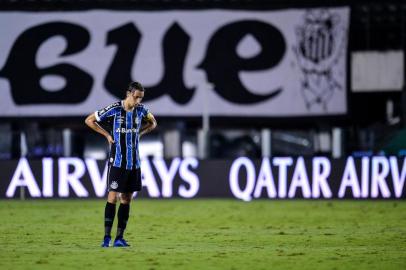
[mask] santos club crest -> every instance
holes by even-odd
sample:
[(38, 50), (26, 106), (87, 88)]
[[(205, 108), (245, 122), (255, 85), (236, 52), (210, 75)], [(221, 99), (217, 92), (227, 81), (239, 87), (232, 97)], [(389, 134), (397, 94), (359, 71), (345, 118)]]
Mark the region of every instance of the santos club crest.
[(344, 51), (346, 42), (346, 30), (338, 13), (333, 13), (326, 9), (314, 9), (306, 12), (303, 19), (303, 24), (297, 26), (296, 30), (297, 44), (293, 48), (297, 61), (302, 72), (301, 88), (305, 103), (308, 110), (315, 106), (321, 106), (323, 111), (327, 111), (329, 102), (337, 91), (343, 91), (344, 87), (336, 77), (338, 76), (334, 70), (337, 63), (343, 57), (345, 57)]

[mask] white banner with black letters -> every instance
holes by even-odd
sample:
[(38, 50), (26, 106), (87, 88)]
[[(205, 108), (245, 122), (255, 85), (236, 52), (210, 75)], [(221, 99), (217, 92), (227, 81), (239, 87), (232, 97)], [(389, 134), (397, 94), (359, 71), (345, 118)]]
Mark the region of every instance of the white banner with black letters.
[(349, 24), (349, 7), (325, 9), (295, 9), (272, 11), (245, 11), (223, 10), (184, 11), (104, 11), (46, 12), (0, 12), (1, 37), (0, 48), (0, 116), (82, 116), (124, 97), (126, 85), (133, 79), (142, 82), (147, 90), (144, 102), (157, 116), (200, 116), (205, 109), (213, 116), (257, 116), (274, 117), (343, 114), (347, 113), (347, 40)]

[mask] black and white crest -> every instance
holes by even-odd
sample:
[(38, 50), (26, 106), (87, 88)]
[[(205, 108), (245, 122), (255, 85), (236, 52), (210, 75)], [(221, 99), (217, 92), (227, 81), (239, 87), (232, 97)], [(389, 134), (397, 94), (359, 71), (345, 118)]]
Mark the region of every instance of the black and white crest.
[(342, 25), (339, 14), (333, 13), (326, 9), (314, 9), (306, 11), (301, 25), (296, 27), (296, 32), (297, 44), (293, 48), (298, 63), (302, 73), (301, 89), (307, 109), (310, 110), (314, 107), (321, 107), (323, 111), (328, 111), (328, 103), (333, 97), (336, 91), (343, 90), (345, 86), (338, 82), (335, 76), (334, 67), (341, 57), (345, 57), (344, 53), (344, 46), (346, 42), (345, 28)]

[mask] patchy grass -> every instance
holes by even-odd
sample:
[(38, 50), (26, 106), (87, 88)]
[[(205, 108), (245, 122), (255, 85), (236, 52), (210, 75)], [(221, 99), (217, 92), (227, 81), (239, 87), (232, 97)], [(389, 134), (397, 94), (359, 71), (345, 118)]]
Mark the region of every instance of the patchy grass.
[(406, 201), (279, 201), (261, 200), (248, 203), (232, 200), (153, 200), (137, 199), (133, 202), (126, 238), (133, 247), (127, 248), (100, 248), (103, 232), (104, 200), (62, 200), (0, 201), (1, 224), (0, 229), (0, 269), (127, 269), (131, 267), (138, 269), (311, 269), (406, 269)]

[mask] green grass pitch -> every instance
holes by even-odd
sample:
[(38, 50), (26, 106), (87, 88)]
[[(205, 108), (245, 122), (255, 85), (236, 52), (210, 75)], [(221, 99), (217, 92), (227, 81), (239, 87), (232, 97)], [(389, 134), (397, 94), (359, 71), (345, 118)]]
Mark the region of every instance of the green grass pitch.
[(406, 269), (406, 201), (281, 201), (261, 200), (248, 203), (234, 200), (156, 200), (136, 199), (132, 205), (126, 238), (132, 246), (128, 248), (100, 248), (103, 232), (104, 200), (54, 200), (0, 201), (0, 269), (155, 269), (331, 269)]

